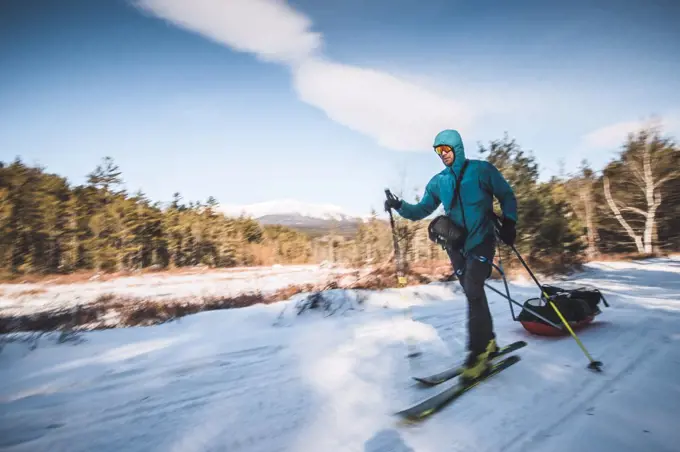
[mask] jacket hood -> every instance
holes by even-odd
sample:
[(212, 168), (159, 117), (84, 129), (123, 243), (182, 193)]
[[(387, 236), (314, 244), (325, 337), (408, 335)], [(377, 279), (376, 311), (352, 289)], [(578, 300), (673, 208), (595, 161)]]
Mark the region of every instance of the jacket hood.
[(455, 160), (451, 168), (455, 174), (459, 174), (466, 158), (463, 142), (460, 134), (458, 131), (451, 129), (447, 129), (438, 133), (434, 140), (433, 147), (441, 145), (446, 145), (451, 146), (454, 150)]

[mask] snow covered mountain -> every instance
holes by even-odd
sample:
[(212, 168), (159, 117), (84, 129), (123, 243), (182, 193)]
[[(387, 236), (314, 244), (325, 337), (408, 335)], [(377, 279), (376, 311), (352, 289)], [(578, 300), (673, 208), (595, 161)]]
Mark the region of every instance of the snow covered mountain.
[(311, 232), (316, 232), (320, 233), (332, 230), (342, 233), (354, 233), (361, 222), (366, 221), (362, 217), (346, 213), (341, 207), (330, 204), (319, 204), (307, 203), (292, 199), (281, 199), (247, 205), (228, 205), (222, 206), (222, 210), (226, 215), (235, 216), (245, 215), (253, 218), (262, 224), (271, 225), (282, 225)]
[(243, 214), (256, 218), (261, 218), (267, 216), (276, 216), (295, 215), (305, 217), (325, 220), (346, 221), (357, 221), (358, 218), (350, 215), (344, 212), (341, 207), (330, 204), (317, 204), (307, 203), (292, 199), (285, 199), (281, 200), (275, 200), (247, 205), (229, 205), (223, 206), (223, 211), (229, 215), (238, 215)]

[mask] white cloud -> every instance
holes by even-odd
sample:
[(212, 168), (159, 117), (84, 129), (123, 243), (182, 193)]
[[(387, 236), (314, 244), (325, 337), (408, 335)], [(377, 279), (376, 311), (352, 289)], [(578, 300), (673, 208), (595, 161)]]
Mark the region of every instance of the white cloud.
[(380, 145), (397, 150), (429, 150), (435, 134), (443, 129), (452, 127), (465, 128), (470, 124), (470, 111), (458, 103), (416, 84), (379, 71), (310, 58), (294, 70), (295, 86), (302, 100), (321, 109), (333, 120), (359, 132), (372, 136)]
[(329, 118), (351, 129), (370, 136), (380, 145), (397, 150), (430, 150), (435, 133), (445, 128), (464, 129), (472, 124), (473, 112), (458, 101), (441, 95), (435, 90), (385, 72), (342, 64), (325, 59), (320, 53), (322, 35), (310, 31), (311, 21), (281, 0), (138, 0), (138, 4), (144, 9), (179, 26), (226, 45), (235, 50), (253, 53), (263, 60), (285, 64), (292, 70), (295, 88), (301, 100), (324, 111)]
[(618, 147), (624, 144), (627, 138), (630, 133), (635, 133), (644, 128), (654, 125), (660, 126), (665, 134), (672, 134), (680, 131), (680, 115), (676, 112), (670, 112), (663, 117), (646, 120), (633, 120), (620, 122), (608, 125), (595, 130), (585, 135), (583, 141), (586, 146), (592, 148), (611, 148)]
[(239, 51), (253, 53), (264, 60), (285, 63), (291, 63), (308, 57), (320, 48), (322, 42), (321, 35), (310, 31), (311, 21), (305, 16), (297, 12), (281, 0), (140, 0), (136, 3), (142, 8), (181, 27), (195, 32)]
[(584, 138), (584, 144), (589, 147), (598, 148), (608, 148), (617, 147), (623, 144), (629, 133), (637, 131), (645, 125), (645, 121), (625, 121), (606, 126), (593, 131), (587, 134)]

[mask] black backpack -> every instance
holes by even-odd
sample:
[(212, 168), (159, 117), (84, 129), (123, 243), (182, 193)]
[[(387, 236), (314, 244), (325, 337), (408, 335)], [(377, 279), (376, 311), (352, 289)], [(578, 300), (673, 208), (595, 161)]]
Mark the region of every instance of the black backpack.
[[(556, 286), (548, 285), (542, 285), (543, 290), (551, 299), (561, 313), (568, 322), (580, 322), (601, 313), (599, 304), (604, 298), (599, 290), (586, 288), (570, 289), (564, 289)], [(533, 298), (526, 301), (525, 305), (529, 310), (523, 309), (518, 316), (518, 321), (524, 321), (537, 322), (545, 324), (547, 323), (530, 312), (533, 311), (558, 325), (562, 323), (559, 317), (553, 308), (544, 300), (540, 298)]]

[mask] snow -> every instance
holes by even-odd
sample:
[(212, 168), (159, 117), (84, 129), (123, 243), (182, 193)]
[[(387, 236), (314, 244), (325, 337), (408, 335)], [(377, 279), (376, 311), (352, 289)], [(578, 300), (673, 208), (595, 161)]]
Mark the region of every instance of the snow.
[(225, 214), (233, 216), (240, 216), (241, 214), (255, 218), (259, 218), (269, 215), (278, 215), (297, 214), (306, 217), (328, 220), (336, 220), (341, 221), (351, 219), (359, 216), (351, 215), (345, 212), (341, 207), (331, 204), (317, 204), (304, 202), (292, 199), (282, 199), (246, 205), (225, 205), (220, 208)]
[(351, 271), (340, 267), (323, 267), (315, 265), (257, 267), (246, 269), (214, 270), (190, 274), (149, 274), (119, 278), (107, 281), (92, 281), (68, 284), (38, 283), (12, 284), (0, 284), (0, 315), (9, 315), (30, 314), (58, 308), (66, 308), (89, 304), (104, 295), (112, 295), (159, 299), (219, 296), (230, 297), (240, 293), (257, 291), (267, 294), (290, 285), (298, 285), (328, 281), (339, 275), (346, 275)]
[[(590, 353), (605, 364), (603, 374), (586, 371), (587, 359), (572, 338), (533, 337), (511, 318), (507, 300), (488, 293), (500, 344), (522, 339), (529, 344), (518, 352), (522, 360), (425, 421), (412, 427), (399, 424), (393, 413), (450, 384), (422, 389), (409, 376), (438, 370), (463, 357), (466, 335), (466, 303), (456, 283), (435, 284), (382, 291), (331, 291), (326, 307), (338, 311), (308, 310), (296, 316), (296, 310), (305, 300), (302, 294), (286, 302), (234, 310), (204, 312), (159, 326), (88, 332), (79, 341), (60, 343), (46, 336), (36, 343), (17, 341), (6, 344), (0, 355), (0, 449), (8, 451), (242, 451), (265, 452), (288, 451), (430, 452), (449, 451), (678, 451), (680, 388), (677, 376), (680, 370), (680, 258), (593, 264), (559, 285), (593, 285), (601, 289), (610, 304), (593, 325), (577, 333)], [(514, 298), (520, 301), (537, 295), (535, 288), (523, 282), (509, 285)], [(409, 343), (423, 352), (418, 358), (406, 358)]]

